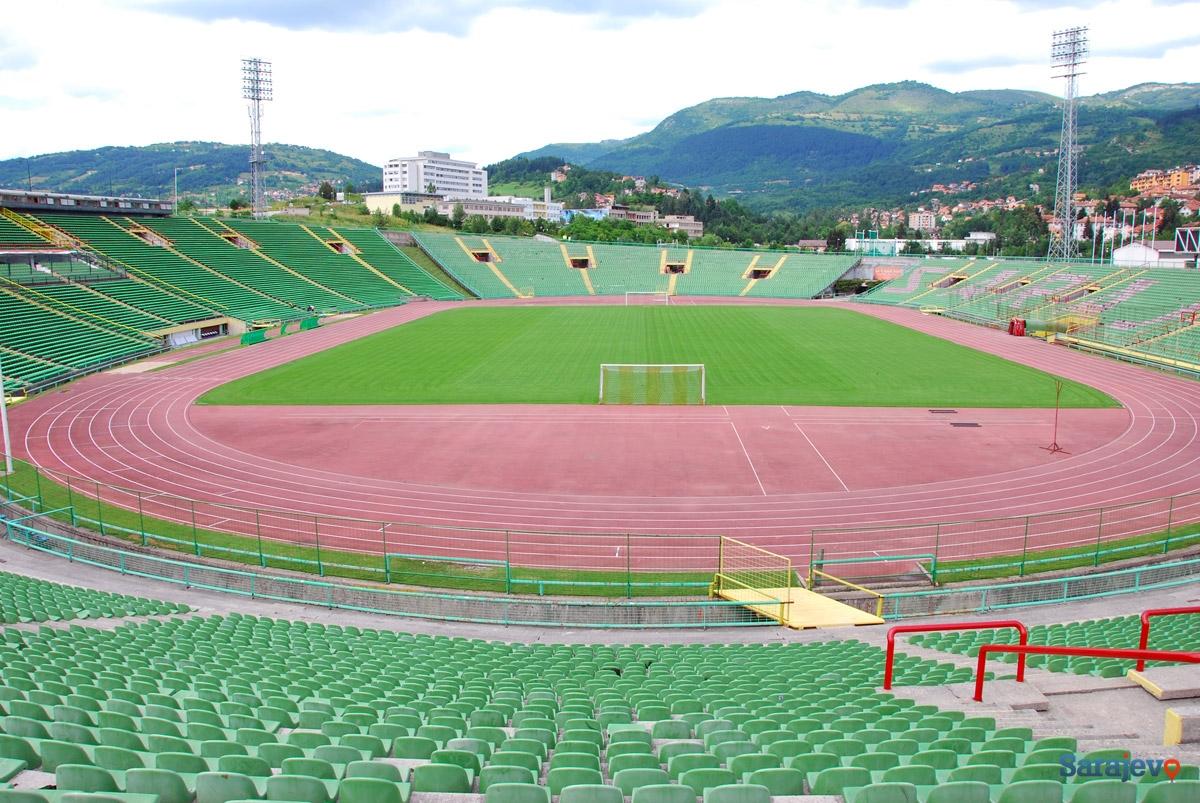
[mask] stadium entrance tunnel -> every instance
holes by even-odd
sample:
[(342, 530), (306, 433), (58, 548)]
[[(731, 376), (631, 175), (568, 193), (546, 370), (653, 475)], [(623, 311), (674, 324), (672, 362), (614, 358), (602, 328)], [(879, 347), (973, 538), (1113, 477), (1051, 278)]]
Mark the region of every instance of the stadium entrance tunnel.
[(482, 263), (488, 263), (492, 262), (492, 255), (490, 251), (484, 250), (472, 250), (471, 253), (472, 258), (477, 262)]
[(569, 261), (570, 267), (577, 269), (587, 269), (591, 267), (589, 257), (569, 257)]
[(748, 278), (758, 280), (769, 278), (773, 270), (769, 268), (755, 268), (750, 271)]
[(686, 273), (686, 263), (680, 262), (667, 262), (665, 264), (664, 273), (669, 274), (682, 274)]

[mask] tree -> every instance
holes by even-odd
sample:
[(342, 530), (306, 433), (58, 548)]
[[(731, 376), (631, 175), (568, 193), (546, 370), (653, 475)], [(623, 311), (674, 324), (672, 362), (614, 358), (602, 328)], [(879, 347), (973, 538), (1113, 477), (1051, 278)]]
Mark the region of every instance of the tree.
[(497, 233), (503, 233), (505, 226), (505, 218), (498, 215), (491, 218), (490, 225), (491, 231)]
[(229, 206), (230, 210), (234, 211), (245, 208), (250, 208), (251, 206), (247, 200), (243, 198), (235, 198), (230, 201)]
[(385, 226), (387, 221), (386, 216), (382, 208), (378, 208), (372, 215), (372, 222), (377, 227), (381, 227)]
[(318, 196), (326, 200), (330, 201), (335, 199), (336, 195), (333, 185), (327, 180), (320, 183), (317, 193)]
[(464, 230), (471, 233), (482, 234), (489, 232), (489, 225), (487, 219), (482, 215), (475, 214), (467, 217), (464, 222)]
[(451, 225), (456, 229), (462, 229), (466, 217), (463, 205), (460, 203), (456, 203), (453, 208), (450, 220)]
[(826, 237), (826, 244), (827, 250), (834, 251), (841, 251), (845, 249), (846, 243), (846, 235), (844, 231), (838, 228), (830, 229), (830, 231)]
[(348, 194), (356, 192), (355, 186), (352, 182), (347, 182), (344, 187), (344, 192)]
[(399, 203), (395, 203), (392, 207), (392, 216), (399, 219), (402, 215), (402, 209)]
[(178, 202), (177, 207), (177, 212), (183, 214), (191, 213), (197, 210), (197, 205), (195, 201), (189, 198), (186, 198)]

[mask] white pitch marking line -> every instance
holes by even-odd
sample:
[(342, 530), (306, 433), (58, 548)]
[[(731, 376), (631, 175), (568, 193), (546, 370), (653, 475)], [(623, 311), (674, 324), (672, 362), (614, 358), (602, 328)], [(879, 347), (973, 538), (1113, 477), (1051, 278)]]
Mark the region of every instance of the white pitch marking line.
[(845, 491), (849, 491), (848, 487), (829, 462), (811, 440), (798, 423), (793, 424), (807, 442)]
[(751, 470), (762, 495), (767, 495), (758, 473), (752, 460), (742, 440), (734, 422), (730, 420), (730, 424)]

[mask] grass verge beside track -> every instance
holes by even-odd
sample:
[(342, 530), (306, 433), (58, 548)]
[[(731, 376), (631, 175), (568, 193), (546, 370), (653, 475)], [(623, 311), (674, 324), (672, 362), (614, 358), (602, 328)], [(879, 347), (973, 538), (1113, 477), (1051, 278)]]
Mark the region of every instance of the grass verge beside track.
[[(193, 527), (187, 523), (140, 515), (137, 511), (96, 500), (83, 492), (95, 487), (89, 482), (73, 482), (73, 490), (22, 461), (16, 459), (14, 475), (0, 478), (0, 494), (31, 510), (39, 498), (38, 510), (54, 512), (47, 517), (134, 543), (180, 553), (180, 557), (193, 557), (223, 560), (262, 568), (309, 573), (315, 575), (450, 590), (529, 594), (617, 597), (703, 596), (712, 578), (712, 573), (653, 571), (593, 571), (479, 564), (449, 560), (425, 560), (393, 556), (387, 569), (381, 555), (310, 547)], [(37, 518), (27, 523), (36, 527)]]

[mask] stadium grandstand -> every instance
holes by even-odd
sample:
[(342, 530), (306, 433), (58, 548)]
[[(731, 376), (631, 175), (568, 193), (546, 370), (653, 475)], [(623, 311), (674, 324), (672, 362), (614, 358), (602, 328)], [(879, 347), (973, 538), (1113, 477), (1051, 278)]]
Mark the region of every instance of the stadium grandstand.
[(524, 238), (415, 232), (416, 242), (444, 268), (482, 298), (593, 296), (622, 296), (626, 293), (664, 293), (670, 296), (737, 296), (791, 298), (813, 298), (822, 294), (857, 263), (853, 256), (803, 254), (793, 251), (692, 248), (674, 245), (646, 246), (597, 243), (558, 242), (547, 238)]
[(310, 316), (354, 312), (401, 304), (416, 298), (460, 299), (460, 293), (427, 273), (375, 229), (328, 229), (324, 227), (168, 216), (169, 204), (136, 200), (4, 191), (6, 206), (0, 209), (0, 304), (6, 392), (27, 393), (93, 371), (216, 335), (269, 328)]
[(1196, 313), (1200, 311), (1195, 270), (1174, 268), (1121, 268), (1106, 264), (1084, 263), (1080, 264), (980, 259), (955, 263), (917, 261), (903, 268), (899, 276), (881, 283), (857, 299), (862, 302), (911, 307), (992, 327), (1005, 327), (1013, 318), (1026, 321), (1026, 330), (1060, 334), (1063, 342), (1124, 357), (1132, 357), (1200, 372), (1200, 329), (1196, 325)]
[[(1200, 521), (1191, 374), (1200, 374), (1196, 271), (982, 258), (924, 259), (568, 241), (419, 230), (411, 235), (348, 226), (173, 214), (96, 198), (75, 208), (43, 196), (0, 209), (0, 354), (19, 458), (0, 489), (0, 803), (787, 803), (1196, 803), (1200, 794), (1200, 653)], [(775, 398), (778, 362), (825, 393), (819, 402)], [(1076, 403), (1062, 407), (1075, 456), (1043, 447), (1064, 384)], [(1002, 335), (1024, 333), (1180, 373), (1175, 377)], [(584, 388), (557, 405), (519, 395)], [(883, 280), (851, 300), (833, 293), (877, 275)], [(706, 401), (739, 386), (750, 401)], [(951, 407), (928, 393), (958, 392)]]

